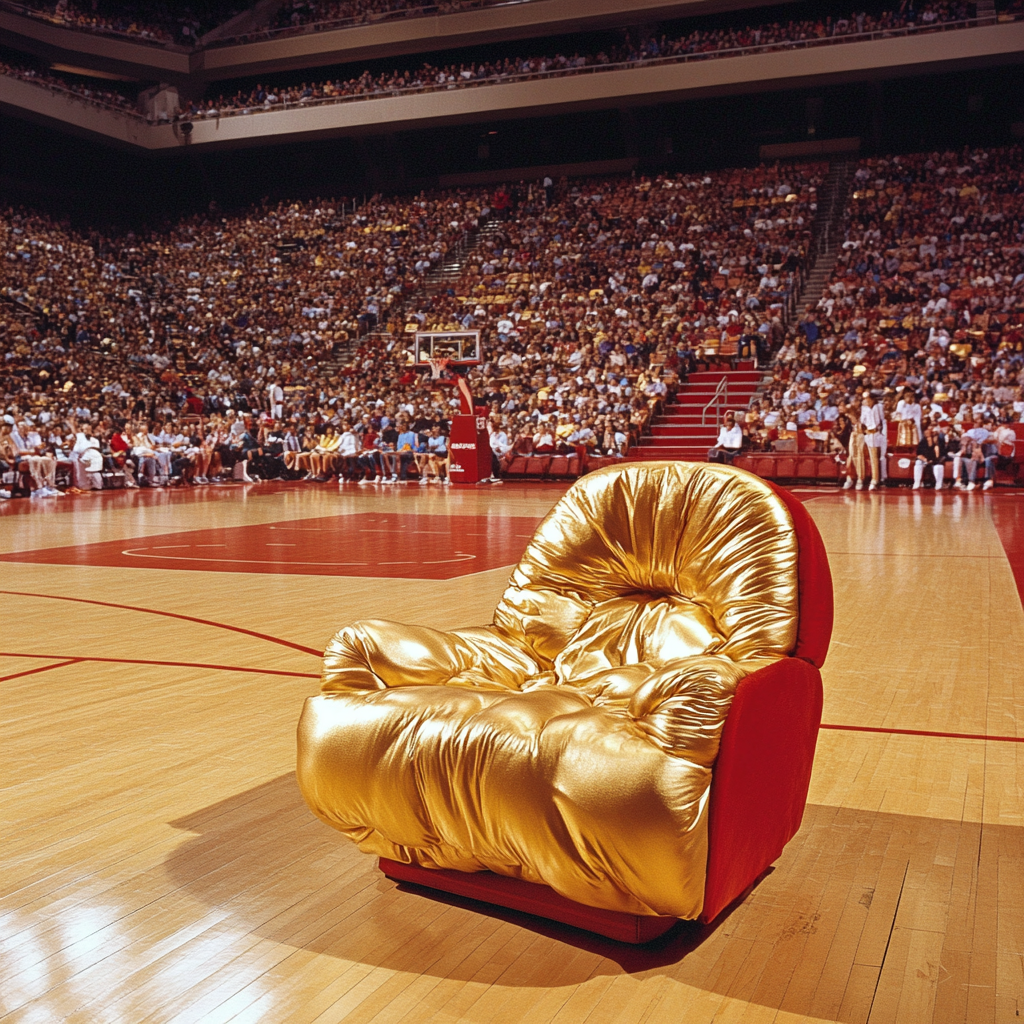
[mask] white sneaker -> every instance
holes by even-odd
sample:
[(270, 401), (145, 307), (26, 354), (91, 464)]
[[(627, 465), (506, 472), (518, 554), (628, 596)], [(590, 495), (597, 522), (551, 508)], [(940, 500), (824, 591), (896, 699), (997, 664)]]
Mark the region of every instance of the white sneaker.
[(973, 480), (967, 484), (966, 489), (968, 491), (972, 491), (976, 489), (976, 484)]
[(916, 490), (921, 488), (922, 485), (920, 481), (915, 481), (912, 486), (912, 490)]
[(358, 485), (363, 486), (361, 485), (366, 485), (372, 482), (370, 479), (363, 477), (358, 481)]
[(374, 477), (371, 483), (378, 484), (384, 481), (382, 477), (378, 475), (378, 476)]
[(4, 489), (0, 489), (0, 499), (11, 499), (11, 491)]
[(862, 480), (858, 480), (855, 485), (855, 489), (859, 491), (863, 489), (864, 485)]
[(871, 491), (877, 490), (878, 485), (873, 479), (869, 485), (868, 490)]
[(942, 491), (943, 489), (943, 483), (939, 482), (935, 484), (935, 488), (933, 488), (937, 491)]
[(428, 480), (426, 476), (421, 476), (419, 480), (419, 485), (423, 486), (428, 484)]
[(398, 478), (397, 474), (392, 474), (389, 479), (389, 482), (393, 483), (397, 483), (398, 482)]
[(451, 484), (451, 480), (447, 477), (440, 481), (441, 485), (447, 486)]
[(991, 479), (985, 481), (983, 485), (983, 490), (988, 490), (992, 489), (994, 485), (994, 481)]
[(953, 484), (953, 489), (963, 489), (964, 486), (961, 480), (956, 480)]
[(853, 488), (854, 484), (854, 481), (852, 477), (847, 477), (843, 485), (843, 489), (845, 490)]

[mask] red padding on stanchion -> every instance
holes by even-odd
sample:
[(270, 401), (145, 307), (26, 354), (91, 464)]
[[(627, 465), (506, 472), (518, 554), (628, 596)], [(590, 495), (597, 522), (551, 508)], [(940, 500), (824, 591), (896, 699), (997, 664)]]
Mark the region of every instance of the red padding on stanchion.
[(710, 922), (749, 887), (776, 859), (799, 828), (806, 802), (822, 708), (822, 690), (819, 669), (802, 659), (788, 658), (745, 677), (738, 686), (723, 731), (719, 755), (714, 767), (709, 809), (709, 856), (701, 921)]
[(676, 922), (676, 918), (633, 915), (583, 905), (563, 897), (546, 886), (487, 872), (466, 873), (447, 869), (429, 869), (380, 857), (379, 864), (381, 871), (392, 880), (408, 882), (560, 922), (627, 943), (638, 944), (650, 941), (666, 933)]

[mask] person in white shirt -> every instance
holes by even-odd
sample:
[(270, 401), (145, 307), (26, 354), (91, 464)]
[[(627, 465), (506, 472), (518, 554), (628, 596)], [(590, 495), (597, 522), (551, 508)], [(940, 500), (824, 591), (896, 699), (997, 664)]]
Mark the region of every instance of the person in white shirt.
[(898, 429), (896, 443), (901, 446), (917, 445), (923, 437), (922, 422), (922, 409), (914, 392), (907, 389), (897, 404), (895, 412), (895, 418), (898, 422)]
[(718, 436), (715, 447), (709, 450), (708, 457), (708, 462), (722, 462), (730, 465), (734, 459), (741, 451), (743, 439), (743, 433), (741, 428), (736, 422), (734, 413), (728, 411), (723, 418), (723, 423)]
[(339, 484), (343, 484), (348, 479), (354, 479), (356, 460), (360, 453), (361, 447), (359, 438), (347, 421), (343, 426), (338, 446), (335, 452), (338, 461), (337, 468)]
[(865, 397), (861, 410), (860, 421), (864, 428), (864, 439), (871, 466), (871, 480), (868, 490), (876, 490), (881, 476), (881, 464), (886, 446), (886, 428), (883, 409), (880, 403), (876, 402), (874, 396), (868, 392)]
[(500, 459), (511, 451), (511, 445), (506, 431), (497, 422), (491, 422), (490, 427), (489, 441), (491, 452), (491, 462), (492, 474), (489, 482), (500, 483)]
[(283, 406), (284, 392), (282, 386), (276, 381), (272, 379), (267, 387), (267, 396), (268, 410), (270, 418), (274, 420), (281, 420), (283, 417)]
[(55, 487), (56, 458), (46, 452), (40, 435), (23, 420), (15, 424), (10, 434), (10, 440), (16, 465), (27, 465), (32, 481), (32, 497), (59, 497), (62, 493)]
[(102, 490), (102, 456), (100, 450), (100, 443), (87, 424), (82, 430), (76, 433), (71, 455), (74, 483), (79, 490)]

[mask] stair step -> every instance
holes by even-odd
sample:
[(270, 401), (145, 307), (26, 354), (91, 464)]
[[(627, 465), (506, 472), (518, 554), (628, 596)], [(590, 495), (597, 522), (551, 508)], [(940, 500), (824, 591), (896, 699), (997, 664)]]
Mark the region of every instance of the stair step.
[(717, 436), (719, 429), (717, 422), (704, 425), (696, 424), (665, 424), (657, 423), (652, 428), (651, 437), (696, 437)]
[(743, 370), (741, 371), (700, 371), (690, 374), (688, 378), (689, 383), (702, 382), (712, 382), (717, 385), (723, 378), (727, 378), (730, 383), (746, 381), (760, 381), (763, 375), (761, 370)]

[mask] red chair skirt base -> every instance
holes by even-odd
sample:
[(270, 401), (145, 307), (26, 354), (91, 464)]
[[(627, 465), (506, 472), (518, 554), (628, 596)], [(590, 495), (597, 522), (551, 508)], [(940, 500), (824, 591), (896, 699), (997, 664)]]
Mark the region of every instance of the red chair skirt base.
[(677, 923), (677, 918), (635, 915), (587, 906), (565, 898), (546, 886), (487, 872), (466, 873), (447, 869), (429, 869), (380, 857), (379, 867), (386, 877), (398, 882), (406, 882), (526, 913), (589, 931), (624, 943), (639, 944), (649, 942), (663, 935)]

